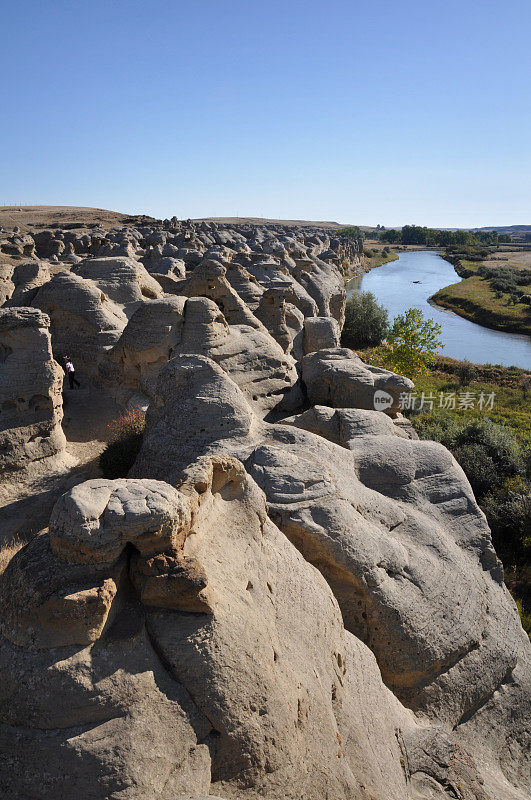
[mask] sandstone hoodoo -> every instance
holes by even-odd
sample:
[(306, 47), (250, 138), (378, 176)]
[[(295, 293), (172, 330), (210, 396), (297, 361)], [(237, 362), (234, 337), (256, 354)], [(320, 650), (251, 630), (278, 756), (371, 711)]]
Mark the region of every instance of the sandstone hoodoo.
[[(0, 386), (2, 419), (0, 488), (10, 507), (0, 541), (21, 540), (0, 577), (0, 796), (9, 800), (133, 800), (213, 798), (291, 800), (527, 800), (531, 791), (529, 771), (530, 645), (504, 581), (486, 520), (459, 465), (442, 445), (420, 440), (399, 411), (399, 396), (414, 386), (407, 378), (370, 365), (339, 343), (345, 305), (343, 262), (360, 263), (360, 242), (346, 240), (326, 228), (129, 218), (111, 226), (1, 232)], [(104, 409), (145, 409), (140, 449), (124, 476), (111, 481), (98, 473), (97, 456), (105, 445)], [(81, 377), (82, 391), (61, 391), (63, 356), (71, 356)]]

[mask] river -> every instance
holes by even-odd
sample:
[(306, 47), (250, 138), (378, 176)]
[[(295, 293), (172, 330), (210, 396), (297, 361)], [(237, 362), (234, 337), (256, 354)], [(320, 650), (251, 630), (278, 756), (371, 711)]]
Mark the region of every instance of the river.
[(442, 308), (431, 306), (427, 301), (436, 291), (450, 284), (458, 282), (459, 278), (452, 265), (434, 251), (412, 251), (399, 254), (398, 260), (384, 264), (359, 277), (351, 279), (347, 286), (347, 297), (354, 291), (371, 291), (388, 310), (390, 321), (397, 315), (412, 307), (420, 309), (424, 315), (441, 325), (444, 348), (440, 351), (442, 355), (461, 360), (467, 359), (478, 364), (487, 363), (531, 369), (531, 340), (529, 336), (498, 331), (483, 327)]

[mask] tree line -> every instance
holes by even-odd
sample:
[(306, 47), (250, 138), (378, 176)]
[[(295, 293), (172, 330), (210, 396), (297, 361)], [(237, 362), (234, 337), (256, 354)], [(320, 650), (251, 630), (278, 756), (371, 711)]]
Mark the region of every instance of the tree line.
[[(437, 229), (414, 225), (406, 225), (399, 229), (386, 229), (382, 228), (371, 235), (383, 242), (390, 244), (415, 245), (445, 247), (453, 245), (462, 246), (496, 246), (502, 243), (510, 243), (511, 239), (508, 234), (500, 234), (496, 231), (476, 231), (458, 230), (454, 231)], [(358, 226), (350, 226), (336, 232), (342, 237), (361, 239), (365, 238), (365, 234)]]
[(476, 231), (458, 230), (454, 231), (437, 229), (412, 225), (405, 225), (400, 230), (390, 229), (382, 231), (377, 235), (381, 241), (391, 244), (416, 245), (446, 247), (453, 245), (463, 246), (474, 245), (496, 246), (501, 243), (510, 243), (510, 236), (506, 234), (500, 234), (496, 231)]

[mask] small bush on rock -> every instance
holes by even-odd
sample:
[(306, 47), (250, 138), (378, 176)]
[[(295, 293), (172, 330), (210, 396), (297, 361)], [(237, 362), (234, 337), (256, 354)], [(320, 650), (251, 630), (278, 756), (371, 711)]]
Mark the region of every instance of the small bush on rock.
[(112, 479), (126, 477), (134, 462), (140, 450), (145, 426), (145, 412), (137, 408), (128, 411), (108, 426), (112, 432), (112, 439), (106, 446), (99, 459), (100, 467), (105, 478)]

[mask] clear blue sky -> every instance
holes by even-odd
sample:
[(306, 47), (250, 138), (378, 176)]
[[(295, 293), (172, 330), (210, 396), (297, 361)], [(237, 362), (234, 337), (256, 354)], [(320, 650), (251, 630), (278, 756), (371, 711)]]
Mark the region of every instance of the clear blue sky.
[(527, 0), (374, 0), (370, 2), (297, 0), (143, 0), (73, 0), (46, 3), (41, 0), (2, 2), (0, 170), (0, 203), (88, 205), (161, 216), (258, 216), (334, 220), (361, 224), (459, 226), (531, 223), (531, 3)]

